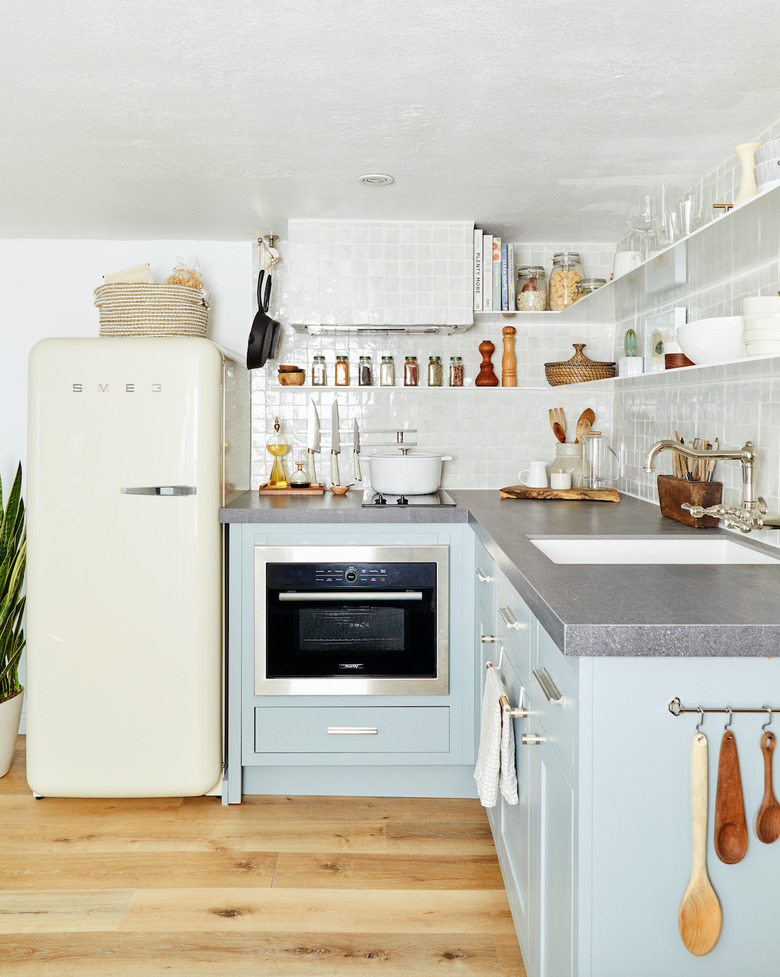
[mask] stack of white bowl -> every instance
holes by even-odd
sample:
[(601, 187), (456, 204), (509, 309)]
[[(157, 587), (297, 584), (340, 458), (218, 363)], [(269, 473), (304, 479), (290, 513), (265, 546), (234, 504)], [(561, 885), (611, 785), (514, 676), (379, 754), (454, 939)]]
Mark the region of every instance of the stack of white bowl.
[(759, 192), (780, 185), (780, 138), (766, 143), (759, 147), (754, 156), (755, 165), (754, 170), (754, 175)]
[(743, 316), (738, 316), (704, 318), (677, 327), (676, 337), (682, 351), (694, 364), (699, 365), (728, 362), (744, 358), (746, 354), (743, 339)]
[(747, 356), (773, 355), (780, 354), (780, 297), (772, 296), (758, 296), (743, 299), (742, 306), (744, 325), (744, 339)]

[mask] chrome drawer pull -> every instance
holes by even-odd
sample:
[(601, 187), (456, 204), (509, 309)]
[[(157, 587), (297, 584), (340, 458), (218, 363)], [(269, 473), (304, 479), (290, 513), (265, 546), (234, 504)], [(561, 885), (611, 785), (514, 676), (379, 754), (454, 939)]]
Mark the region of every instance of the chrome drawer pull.
[(520, 630), (522, 626), (509, 609), (504, 607), (499, 607), (498, 610), (501, 617), (508, 628), (513, 629)]
[(551, 703), (563, 706), (563, 696), (555, 683), (546, 668), (539, 670), (534, 669), (533, 674), (543, 691), (546, 697)]
[(493, 643), (497, 640), (494, 635), (481, 635), (481, 643)]
[(476, 574), (480, 582), (485, 583), (491, 582), (494, 579), (490, 575), (485, 573), (480, 567), (476, 567)]
[(278, 598), (280, 602), (301, 602), (305, 601), (318, 602), (364, 602), (368, 600), (375, 601), (420, 601), (424, 598), (422, 593), (409, 591), (402, 592), (372, 591), (365, 590), (345, 592), (340, 591), (290, 592), (278, 592)]
[(121, 487), (119, 492), (128, 495), (169, 496), (189, 496), (197, 494), (197, 487), (188, 485), (161, 485), (157, 486)]
[(530, 746), (539, 745), (543, 742), (543, 738), (540, 734), (531, 733), (521, 735), (521, 741), (522, 745), (528, 745)]
[(333, 727), (328, 727), (327, 730), (328, 735), (378, 735), (378, 727), (343, 727), (335, 726)]
[(503, 695), (499, 697), (499, 701), (502, 711), (512, 719), (519, 718), (527, 718), (529, 715), (529, 711), (520, 706), (516, 707), (512, 707), (509, 702), (507, 696)]

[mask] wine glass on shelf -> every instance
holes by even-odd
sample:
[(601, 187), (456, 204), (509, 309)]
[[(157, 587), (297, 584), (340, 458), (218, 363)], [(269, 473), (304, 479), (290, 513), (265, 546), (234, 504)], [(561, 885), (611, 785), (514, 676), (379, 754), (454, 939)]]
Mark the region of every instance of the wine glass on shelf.
[(652, 187), (652, 198), (654, 229), (659, 243), (662, 248), (668, 247), (686, 234), (682, 225), (683, 212), (679, 209), (678, 202), (681, 193), (678, 188), (667, 182), (659, 182)]
[(647, 260), (649, 241), (649, 236), (655, 230), (653, 203), (653, 195), (649, 193), (636, 191), (631, 195), (626, 213), (626, 222), (631, 229), (642, 237), (642, 246), (643, 258)]

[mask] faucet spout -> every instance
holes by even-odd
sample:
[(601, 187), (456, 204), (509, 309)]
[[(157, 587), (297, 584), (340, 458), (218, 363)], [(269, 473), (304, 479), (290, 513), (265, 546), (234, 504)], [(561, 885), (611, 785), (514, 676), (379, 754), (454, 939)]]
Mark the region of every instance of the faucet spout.
[(657, 442), (649, 449), (644, 462), (644, 472), (653, 473), (655, 466), (655, 460), (658, 454), (665, 450), (673, 450), (691, 459), (708, 461), (723, 460), (736, 460), (741, 462), (743, 471), (743, 495), (742, 508), (747, 509), (756, 508), (757, 502), (754, 492), (754, 473), (758, 454), (754, 443), (749, 441), (740, 449), (695, 449), (670, 439), (666, 439)]

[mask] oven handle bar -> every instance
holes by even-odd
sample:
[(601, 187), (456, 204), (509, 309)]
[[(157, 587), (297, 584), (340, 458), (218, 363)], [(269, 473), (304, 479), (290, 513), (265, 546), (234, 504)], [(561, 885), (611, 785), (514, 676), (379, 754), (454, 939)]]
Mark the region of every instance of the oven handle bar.
[(422, 592), (405, 592), (367, 591), (347, 593), (337, 591), (319, 592), (280, 592), (278, 596), (279, 602), (300, 602), (305, 601), (310, 602), (314, 601), (327, 602), (359, 602), (364, 603), (368, 600), (377, 601), (394, 601), (403, 600), (416, 601), (424, 599)]

